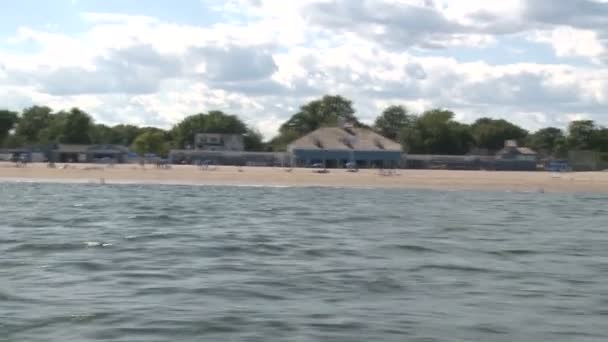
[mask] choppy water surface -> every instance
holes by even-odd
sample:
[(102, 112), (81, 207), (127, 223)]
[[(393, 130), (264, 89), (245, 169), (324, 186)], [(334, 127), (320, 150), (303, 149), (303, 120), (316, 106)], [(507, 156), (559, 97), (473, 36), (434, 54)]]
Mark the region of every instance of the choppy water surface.
[(0, 184), (0, 341), (430, 341), (607, 341), (608, 335), (608, 195), (541, 194), (281, 188)]

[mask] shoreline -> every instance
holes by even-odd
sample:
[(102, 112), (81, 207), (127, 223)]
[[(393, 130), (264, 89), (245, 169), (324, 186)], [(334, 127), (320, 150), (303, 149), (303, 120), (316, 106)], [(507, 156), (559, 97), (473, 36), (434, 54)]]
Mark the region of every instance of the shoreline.
[(234, 186), (257, 187), (312, 187), (378, 189), (423, 189), (453, 191), (467, 190), (571, 193), (575, 192), (596, 193), (608, 193), (608, 172), (563, 173), (537, 172), (427, 170), (396, 169), (396, 175), (388, 176), (381, 175), (379, 170), (361, 170), (355, 174), (342, 169), (332, 169), (326, 174), (314, 173), (312, 169), (293, 169), (290, 173), (279, 167), (250, 167), (220, 166), (215, 170), (202, 170), (196, 166), (184, 165), (175, 165), (168, 169), (159, 169), (148, 164), (144, 170), (139, 165), (121, 164), (110, 167), (97, 164), (59, 164), (57, 168), (48, 168), (46, 164), (36, 163), (18, 169), (11, 163), (0, 163), (0, 182), (29, 183), (104, 184), (178, 185), (187, 186)]

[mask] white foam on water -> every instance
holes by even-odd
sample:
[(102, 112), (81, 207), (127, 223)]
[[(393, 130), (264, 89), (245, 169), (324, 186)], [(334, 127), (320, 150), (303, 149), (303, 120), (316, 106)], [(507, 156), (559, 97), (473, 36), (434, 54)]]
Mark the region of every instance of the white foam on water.
[(110, 243), (105, 243), (94, 241), (90, 241), (83, 243), (88, 247), (109, 247), (113, 245)]

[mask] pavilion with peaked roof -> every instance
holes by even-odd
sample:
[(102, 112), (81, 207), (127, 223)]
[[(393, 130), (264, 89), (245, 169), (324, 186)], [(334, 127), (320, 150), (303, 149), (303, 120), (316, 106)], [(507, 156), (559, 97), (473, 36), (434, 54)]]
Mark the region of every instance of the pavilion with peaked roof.
[(345, 125), (341, 127), (322, 127), (292, 142), (287, 148), (297, 166), (311, 166), (317, 164), (321, 164), (328, 168), (341, 168), (351, 164), (355, 165), (360, 168), (390, 168), (400, 166), (402, 158), (402, 146), (398, 143), (387, 138), (369, 129)]

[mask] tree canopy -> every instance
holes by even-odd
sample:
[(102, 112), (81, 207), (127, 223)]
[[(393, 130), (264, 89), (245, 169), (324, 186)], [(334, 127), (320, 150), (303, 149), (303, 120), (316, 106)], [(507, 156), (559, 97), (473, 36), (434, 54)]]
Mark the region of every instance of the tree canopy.
[(566, 137), (563, 130), (553, 127), (548, 127), (539, 130), (529, 136), (528, 145), (535, 150), (544, 155), (564, 156), (567, 149), (567, 144)]
[[(47, 106), (34, 106), (23, 109), (21, 113), (0, 109), (0, 147), (17, 147), (60, 143), (79, 144), (117, 144), (131, 147), (138, 152), (165, 155), (170, 148), (191, 148), (197, 133), (243, 134), (246, 151), (284, 151), (287, 145), (302, 136), (324, 126), (332, 126), (348, 122), (360, 127), (367, 127), (356, 115), (351, 101), (339, 95), (326, 95), (301, 106), (298, 111), (280, 126), (278, 134), (268, 142), (264, 142), (262, 134), (235, 115), (215, 110), (188, 116), (168, 130), (152, 127), (141, 127), (125, 124), (110, 126), (95, 122), (89, 114), (77, 108), (55, 112)], [(450, 155), (478, 153), (482, 150), (492, 153), (502, 148), (506, 140), (516, 140), (522, 145), (531, 147), (543, 156), (566, 157), (569, 151), (584, 150), (608, 152), (608, 128), (600, 126), (591, 120), (572, 121), (565, 131), (555, 127), (546, 127), (530, 134), (524, 129), (504, 119), (481, 118), (469, 125), (456, 121), (453, 111), (442, 109), (432, 109), (417, 115), (402, 106), (393, 105), (385, 108), (375, 120), (373, 127), (379, 134), (402, 143), (405, 151), (414, 154), (445, 154)]]
[(416, 119), (415, 115), (409, 113), (405, 107), (392, 105), (386, 108), (376, 120), (373, 127), (381, 134), (386, 137), (395, 141), (400, 140), (402, 130), (412, 126)]
[(569, 146), (573, 149), (580, 150), (586, 150), (593, 149), (594, 145), (594, 140), (596, 133), (596, 127), (594, 122), (590, 120), (581, 120), (577, 121), (574, 121), (569, 124), (568, 131), (569, 133), (568, 138), (568, 142)]
[(401, 133), (404, 149), (410, 153), (419, 154), (442, 154), (451, 155), (466, 154), (472, 145), (473, 141), (469, 126), (454, 121), (454, 113), (450, 111), (442, 109), (433, 109), (423, 113), (422, 115), (416, 118), (412, 126), (404, 128)]
[(49, 127), (52, 118), (51, 114), (53, 109), (45, 106), (34, 106), (25, 109), (22, 113), (17, 125), (15, 135), (21, 138), (26, 144), (33, 144), (41, 141), (40, 136), (41, 131)]
[(187, 117), (179, 123), (173, 127), (170, 133), (173, 138), (173, 146), (179, 148), (186, 148), (190, 146), (194, 143), (194, 138), (197, 133), (211, 133), (234, 134), (244, 134), (248, 133), (248, 126), (236, 116), (227, 114), (220, 111), (209, 111), (211, 112), (198, 114)]
[(528, 134), (526, 130), (503, 119), (480, 118), (471, 125), (471, 132), (474, 139), (476, 147), (490, 151), (496, 151), (502, 149), (506, 140), (515, 140), (521, 143)]
[(18, 113), (6, 110), (0, 110), (0, 144), (2, 144), (5, 140), (18, 121)]
[(147, 130), (140, 134), (134, 141), (131, 147), (131, 149), (141, 155), (151, 153), (155, 154), (159, 156), (167, 156), (170, 147), (170, 145), (166, 137), (164, 132), (160, 130)]
[(279, 135), (271, 141), (271, 146), (276, 150), (283, 150), (291, 142), (319, 128), (326, 126), (335, 126), (342, 122), (348, 122), (358, 126), (364, 126), (355, 115), (355, 110), (351, 101), (339, 95), (326, 95), (321, 98), (310, 102), (300, 107), (300, 110), (284, 123), (279, 130)]
[(327, 95), (320, 99), (312, 101), (302, 106), (299, 111), (283, 124), (280, 129), (280, 133), (293, 132), (300, 136), (307, 134), (323, 126), (333, 126), (338, 124), (341, 120), (359, 124), (359, 120), (355, 116), (351, 101), (339, 96)]

